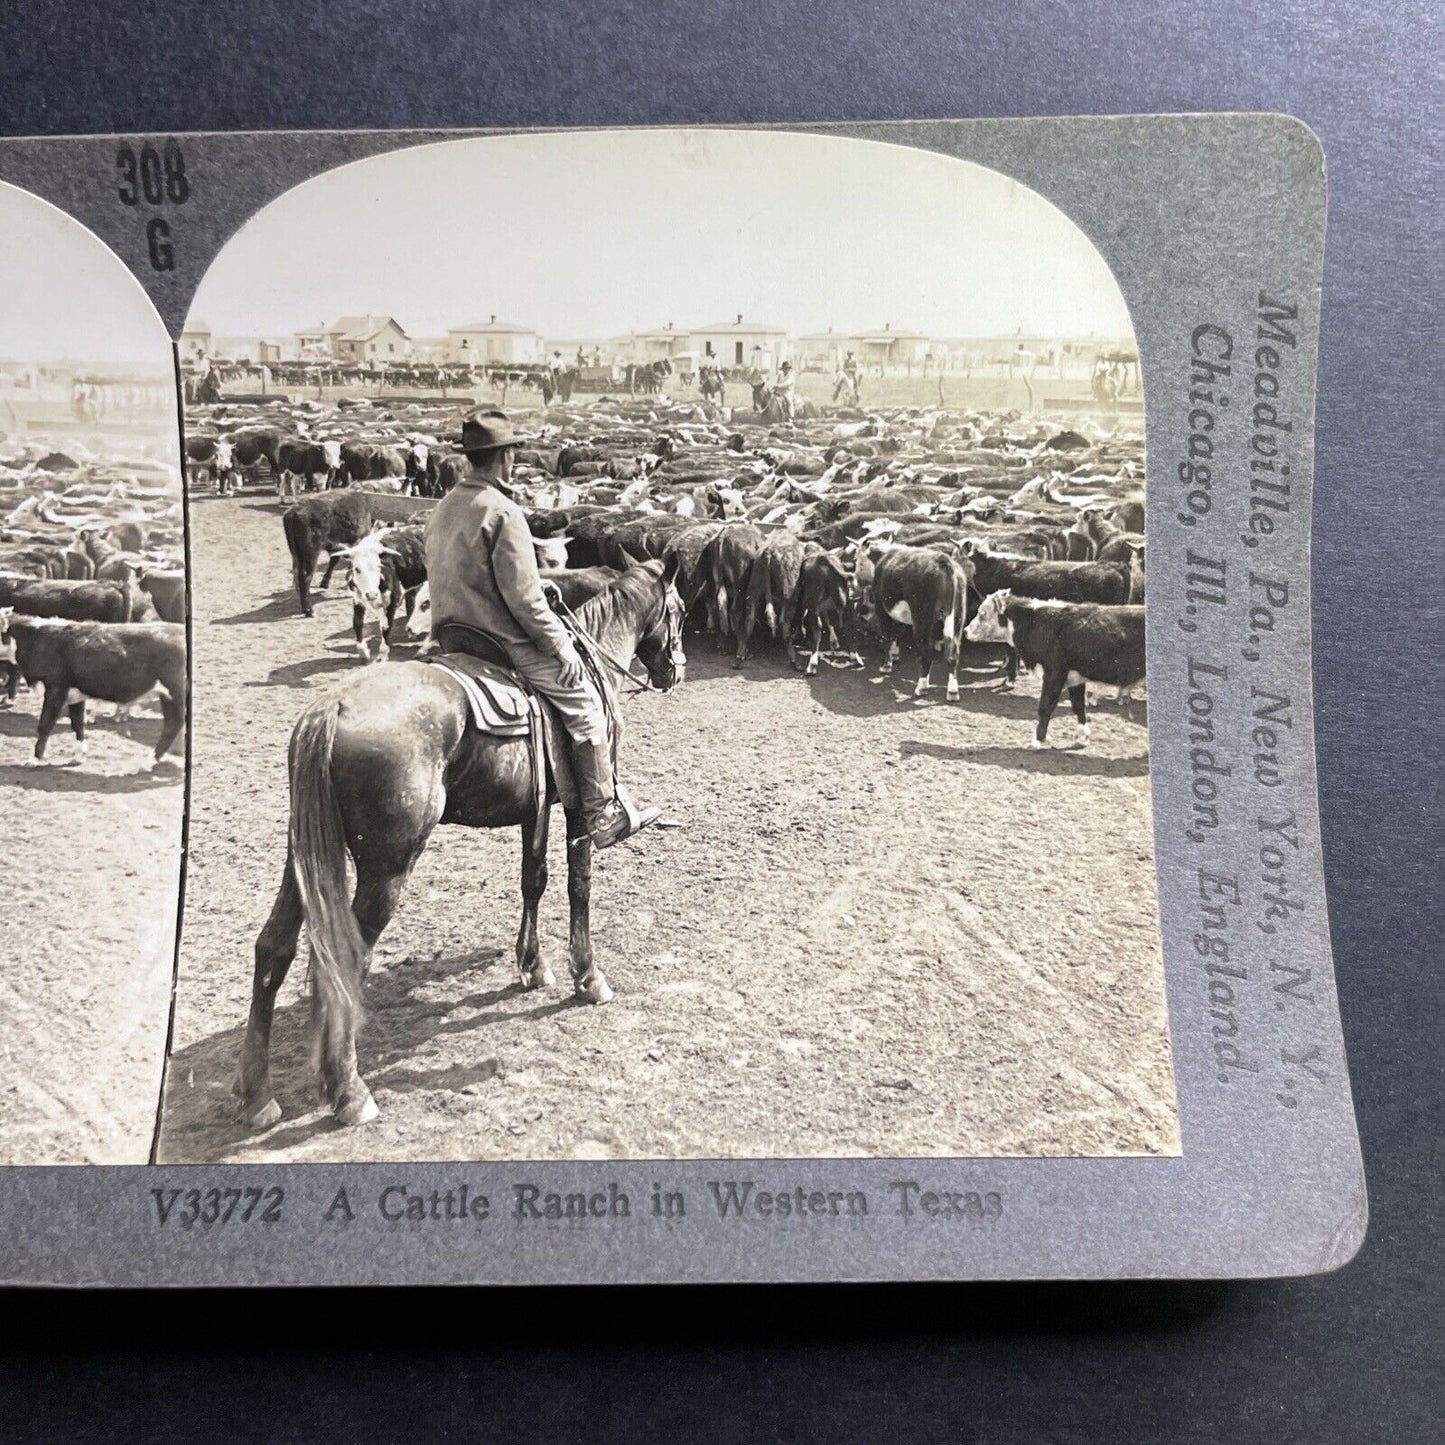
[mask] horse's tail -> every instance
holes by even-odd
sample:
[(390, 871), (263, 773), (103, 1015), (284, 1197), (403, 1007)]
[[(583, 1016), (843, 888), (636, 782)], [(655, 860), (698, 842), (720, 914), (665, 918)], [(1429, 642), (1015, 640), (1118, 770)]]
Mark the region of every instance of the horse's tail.
[(319, 700), (305, 709), (292, 734), (289, 758), (291, 804), (289, 838), (293, 872), (300, 892), (309, 944), (314, 995), (315, 1048), (319, 1051), (323, 1036), (348, 1036), (360, 1020), (362, 1009), (361, 985), (367, 950), (348, 897), (347, 850), (342, 820), (332, 775), (332, 757), (341, 704), (334, 700)]

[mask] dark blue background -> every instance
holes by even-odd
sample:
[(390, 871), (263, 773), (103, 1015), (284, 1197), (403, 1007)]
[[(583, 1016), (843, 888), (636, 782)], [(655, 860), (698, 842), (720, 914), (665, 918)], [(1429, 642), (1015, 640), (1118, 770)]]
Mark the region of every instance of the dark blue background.
[(1327, 873), (1340, 993), (1371, 1192), (1372, 1226), (1363, 1255), (1340, 1276), (1308, 1281), (1216, 1287), (790, 1289), (64, 1297), (14, 1294), (0, 1302), (11, 1347), (0, 1369), (0, 1416), (25, 1438), (53, 1440), (162, 1435), (266, 1440), (610, 1437), (1013, 1441), (1275, 1440), (1429, 1442), (1442, 1438), (1441, 1141), (1445, 860), (1441, 821), (1442, 602), (1441, 329), (1445, 53), (1439, 3), (1049, 3), (577, 4), (359, 3), (10, 3), (0, 14), (0, 131), (11, 134), (298, 127), (720, 122), (1214, 110), (1281, 110), (1303, 117), (1324, 140), (1330, 183), (1315, 523), (1315, 659)]

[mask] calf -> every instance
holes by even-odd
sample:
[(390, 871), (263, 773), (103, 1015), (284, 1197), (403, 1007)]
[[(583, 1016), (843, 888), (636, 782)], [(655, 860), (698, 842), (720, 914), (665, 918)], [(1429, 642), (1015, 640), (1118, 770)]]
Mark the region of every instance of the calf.
[(971, 566), (936, 550), (894, 545), (875, 557), (872, 597), (876, 622), (887, 645), (882, 670), (887, 675), (899, 653), (898, 639), (911, 631), (919, 662), (919, 676), (913, 696), (923, 696), (928, 690), (934, 653), (940, 637), (945, 657), (948, 701), (959, 698), (958, 666), (968, 589), (973, 579)]
[(759, 619), (763, 619), (774, 637), (782, 637), (791, 660), (795, 658), (794, 640), (796, 595), (803, 562), (810, 552), (819, 550), (815, 544), (805, 544), (791, 532), (781, 529), (769, 534), (751, 564), (738, 627), (735, 666), (741, 668), (749, 656), (752, 634)]
[(193, 484), (204, 477), (212, 481), (220, 496), (228, 496), (234, 490), (236, 473), (232, 442), (210, 437), (187, 437), (185, 445), (187, 478)]
[(80, 753), (85, 751), (85, 699), (94, 698), (126, 706), (155, 689), (161, 689), (162, 726), (153, 757), (158, 766), (184, 726), (186, 702), (186, 646), (184, 626), (169, 623), (119, 624), (76, 622), (47, 618), (16, 617), (10, 607), (0, 607), (0, 642), (14, 641), (16, 667), (31, 686), (44, 685), (34, 756), (38, 762), (44, 759), (47, 741), (63, 710), (68, 713)]
[(379, 635), (377, 661), (386, 661), (396, 610), (405, 597), (414, 607), (416, 592), (427, 579), (424, 531), (419, 528), (377, 528), (360, 542), (337, 550), (350, 562), (349, 586), (353, 602), (353, 630), (359, 656), (366, 662), (372, 661), (363, 633), (367, 619), (375, 621)]
[(1049, 721), (1066, 686), (1079, 729), (1079, 746), (1087, 746), (1090, 735), (1086, 712), (1086, 685), (1089, 681), (1113, 685), (1124, 694), (1145, 676), (1145, 607), (1070, 603), (1016, 598), (1006, 589), (987, 595), (965, 632), (970, 641), (1001, 642), (1017, 652), (1027, 667), (1042, 667), (1043, 676), (1034, 746), (1045, 747)]
[(146, 570), (140, 575), (139, 586), (148, 595), (162, 621), (174, 623), (184, 623), (186, 619), (186, 577), (184, 572), (170, 572), (155, 570)]
[[(854, 601), (855, 575), (842, 552), (824, 552), (819, 549), (810, 551), (802, 560), (795, 597), (794, 611), (809, 646), (809, 657), (804, 671), (807, 676), (816, 676), (825, 630), (833, 647), (839, 647), (839, 629), (851, 621)], [(789, 657), (796, 667), (796, 652), (790, 635), (788, 642)], [(864, 663), (855, 648), (851, 659), (860, 667)]]
[(378, 522), (393, 525), (423, 519), (432, 504), (428, 501), (363, 491), (336, 491), (298, 501), (284, 512), (282, 522), (292, 563), (293, 583), (304, 615), (313, 616), (309, 585), (321, 550), (328, 552), (328, 565), (320, 585), (326, 588), (341, 557), (338, 550), (361, 541)]
[(725, 648), (727, 636), (737, 631), (753, 560), (766, 543), (767, 535), (760, 528), (748, 523), (724, 525), (713, 538), (705, 544), (699, 559), (709, 624), (717, 626), (720, 649)]

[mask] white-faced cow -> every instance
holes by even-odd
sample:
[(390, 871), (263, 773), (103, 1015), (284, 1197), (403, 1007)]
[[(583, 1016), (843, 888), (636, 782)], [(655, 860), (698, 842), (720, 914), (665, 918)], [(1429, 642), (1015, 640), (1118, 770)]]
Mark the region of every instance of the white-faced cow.
[(349, 588), (353, 603), (353, 628), (358, 656), (370, 663), (371, 655), (364, 635), (367, 621), (375, 622), (379, 637), (376, 661), (386, 661), (397, 607), (405, 600), (408, 605), (408, 618), (418, 590), (426, 581), (425, 535), (421, 528), (389, 528), (381, 525), (353, 546), (337, 548), (337, 555), (346, 557), (350, 565)]
[(971, 641), (1003, 643), (1016, 651), (1027, 667), (1044, 669), (1034, 747), (1046, 746), (1048, 723), (1066, 686), (1078, 726), (1080, 746), (1088, 746), (1090, 735), (1086, 711), (1086, 683), (1110, 684), (1125, 693), (1145, 676), (1145, 607), (1050, 602), (1016, 597), (1004, 589), (986, 597), (965, 633)]

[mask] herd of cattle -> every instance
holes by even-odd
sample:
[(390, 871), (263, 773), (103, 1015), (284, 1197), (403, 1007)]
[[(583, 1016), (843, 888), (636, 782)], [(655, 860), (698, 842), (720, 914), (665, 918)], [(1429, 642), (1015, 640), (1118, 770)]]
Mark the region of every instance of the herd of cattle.
[[(572, 608), (635, 561), (677, 558), (679, 588), (693, 627), (715, 635), (743, 667), (764, 630), (806, 674), (815, 674), (824, 651), (861, 665), (863, 648), (876, 644), (888, 673), (906, 645), (918, 660), (917, 697), (941, 663), (948, 699), (958, 698), (962, 642), (1003, 644), (1010, 684), (1020, 662), (1044, 671), (1035, 745), (1045, 745), (1049, 719), (1066, 688), (1086, 744), (1086, 683), (1113, 686), (1123, 698), (1144, 676), (1143, 438), (1083, 420), (1068, 427), (1021, 416), (908, 407), (868, 413), (844, 409), (789, 424), (704, 403), (603, 399), (591, 405), (551, 407), (524, 423), (513, 483), (527, 512), (545, 577)], [(445, 439), (459, 415), (454, 401), (375, 405), (312, 402), (191, 409), (188, 455), (192, 477), (227, 490), (248, 479), (295, 498), (282, 517), (298, 605), (310, 616), (316, 567), (326, 557), (322, 588), (346, 564), (358, 652), (384, 659), (398, 609), (412, 637), (428, 631), (424, 535), (425, 515), (466, 466)], [(369, 622), (381, 633), (375, 655), (365, 636)]]
[(163, 721), (153, 753), (158, 765), (185, 727), (187, 697), (183, 515), (174, 466), (147, 458), (100, 456), (73, 440), (60, 451), (32, 439), (0, 455), (0, 674), (4, 678), (0, 707), (14, 707), (21, 683), (42, 694), (33, 758), (44, 761), (48, 738), (63, 714), (68, 714), (79, 752), (84, 754), (87, 700), (115, 703), (119, 718), (146, 695), (157, 694)]

